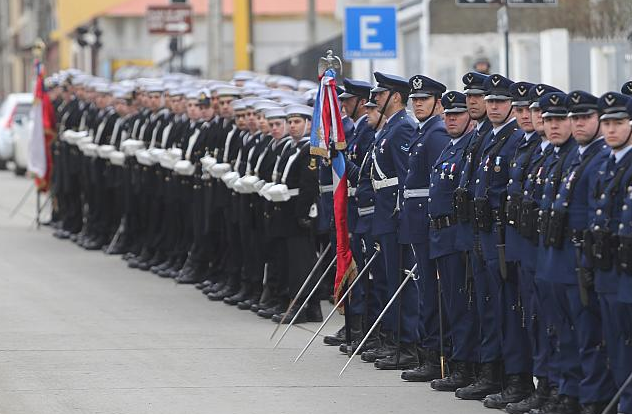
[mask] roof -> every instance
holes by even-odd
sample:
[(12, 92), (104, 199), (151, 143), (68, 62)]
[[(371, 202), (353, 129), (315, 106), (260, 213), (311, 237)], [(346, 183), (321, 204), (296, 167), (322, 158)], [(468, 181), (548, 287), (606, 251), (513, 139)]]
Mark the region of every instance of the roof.
[[(252, 0), (253, 13), (256, 15), (293, 15), (306, 13), (308, 8), (308, 0)], [(149, 5), (166, 5), (171, 2), (168, 0), (126, 0), (106, 11), (104, 14), (108, 16), (121, 16), (126, 17), (140, 16), (144, 15)], [(316, 9), (318, 14), (333, 14), (336, 6), (336, 0), (316, 0)], [(208, 7), (208, 0), (188, 0), (189, 4), (191, 4), (196, 15), (203, 15), (207, 13)], [(224, 15), (232, 15), (233, 11), (233, 0), (222, 0), (222, 4)]]

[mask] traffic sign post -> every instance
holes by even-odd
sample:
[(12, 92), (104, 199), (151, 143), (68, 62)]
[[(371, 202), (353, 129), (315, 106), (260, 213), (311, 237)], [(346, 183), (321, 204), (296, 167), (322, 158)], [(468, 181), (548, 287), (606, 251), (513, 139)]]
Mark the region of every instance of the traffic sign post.
[(503, 36), (504, 48), (504, 52), (505, 76), (509, 77), (509, 32), (510, 28), (508, 7), (525, 7), (556, 6), (558, 5), (558, 0), (455, 0), (457, 6), (483, 6), (498, 5), (502, 6), (497, 10), (497, 31)]
[(343, 57), (348, 60), (359, 59), (388, 59), (397, 57), (397, 29), (396, 10), (395, 6), (371, 7), (351, 7), (345, 8), (345, 25), (343, 45)]
[(178, 35), (187, 34), (192, 32), (192, 23), (193, 21), (191, 5), (178, 3), (164, 6), (149, 6), (146, 13), (147, 26), (150, 34), (171, 35)]

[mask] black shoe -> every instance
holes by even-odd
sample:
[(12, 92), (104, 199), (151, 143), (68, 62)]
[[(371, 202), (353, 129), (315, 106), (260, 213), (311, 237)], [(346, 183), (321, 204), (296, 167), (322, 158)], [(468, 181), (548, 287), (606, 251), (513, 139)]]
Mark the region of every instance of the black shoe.
[(243, 283), (239, 291), (235, 294), (230, 296), (223, 299), (224, 303), (228, 304), (229, 305), (234, 306), (241, 302), (245, 300), (249, 297), (249, 290)]
[[(550, 406), (547, 404), (540, 410), (538, 414), (576, 414), (580, 412), (581, 408), (577, 398), (564, 395), (560, 395), (557, 403)], [(544, 411), (546, 406), (547, 411)]]
[(456, 390), (455, 395), (458, 398), (466, 400), (482, 400), (488, 395), (499, 393), (501, 391), (500, 372), (500, 364), (495, 362), (481, 364), (479, 375), (475, 382), (468, 386)]
[[(381, 343), (379, 337), (373, 333), (371, 335), (363, 345), (361, 350), (358, 352), (364, 352), (372, 349), (376, 349), (380, 347)], [(345, 343), (341, 344), (339, 347), (339, 351), (344, 354), (353, 354), (357, 349), (360, 343), (363, 338), (357, 338), (359, 339), (353, 340), (350, 347)]]
[(221, 301), (225, 298), (233, 295), (237, 293), (237, 289), (229, 286), (226, 286), (225, 288), (220, 291), (213, 293), (209, 293), (207, 296), (209, 300), (214, 301)]
[(423, 361), (421, 365), (413, 369), (402, 372), (401, 377), (404, 380), (412, 382), (429, 382), (441, 378), (440, 356), (438, 351), (425, 348), (422, 350), (423, 356)]
[(549, 398), (551, 389), (547, 378), (539, 378), (537, 388), (532, 394), (521, 401), (514, 403), (508, 403), (505, 409), (509, 414), (520, 414), (528, 412), (533, 409), (537, 409), (543, 406)]
[(270, 319), (275, 315), (284, 312), (286, 308), (286, 306), (282, 306), (281, 304), (278, 304), (274, 306), (269, 308), (261, 309), (257, 312), (257, 315), (265, 319)]
[(550, 389), (549, 396), (546, 402), (541, 407), (532, 409), (529, 412), (529, 414), (546, 414), (550, 412), (554, 412), (557, 406), (560, 401), (561, 396), (560, 395), (557, 387), (552, 386)]
[(513, 374), (506, 377), (506, 387), (499, 393), (489, 395), (483, 400), (483, 405), (488, 408), (503, 409), (510, 403), (517, 403), (529, 397), (534, 391), (534, 387), (531, 374)]
[(203, 278), (205, 274), (203, 270), (204, 269), (198, 269), (194, 271), (186, 274), (180, 277), (175, 279), (178, 284), (194, 284), (200, 282)]
[(367, 362), (375, 362), (376, 360), (385, 358), (389, 356), (395, 355), (397, 349), (395, 343), (393, 339), (393, 332), (388, 331), (384, 331), (379, 333), (380, 339), (380, 347), (373, 349), (369, 349), (361, 353), (361, 360)]
[(430, 386), (437, 391), (445, 391), (454, 392), (459, 388), (466, 387), (474, 382), (474, 375), (471, 363), (460, 361), (454, 361), (451, 365), (452, 368), (450, 373), (447, 377), (438, 379), (432, 380)]
[(252, 305), (255, 303), (256, 303), (257, 299), (255, 298), (248, 298), (247, 300), (241, 301), (237, 303), (237, 308), (240, 310), (250, 310)]
[(172, 258), (168, 258), (168, 259), (161, 263), (155, 266), (152, 266), (150, 269), (151, 272), (157, 274), (161, 271), (165, 270), (169, 268), (173, 265), (174, 259)]
[(209, 293), (216, 293), (220, 291), (224, 290), (227, 285), (227, 282), (225, 281), (219, 281), (219, 282), (212, 284), (209, 288)]
[(304, 310), (308, 322), (322, 322), (323, 318), (321, 306), (319, 300), (313, 300), (312, 302), (308, 303), (306, 308)]
[(92, 239), (83, 244), (83, 246), (86, 250), (93, 251), (100, 250), (106, 243), (106, 241), (104, 237), (96, 237)]
[(345, 326), (343, 325), (338, 331), (331, 335), (326, 335), (323, 339), (324, 344), (334, 346), (339, 346), (345, 344)]
[(377, 359), (374, 364), (377, 369), (384, 370), (411, 369), (419, 365), (419, 361), (415, 344), (401, 342), (400, 345), (399, 352), (395, 352), (395, 354), (382, 359)]
[[(584, 404), (582, 407), (581, 414), (601, 414), (606, 407), (608, 403), (609, 402), (598, 402), (594, 403)], [(613, 409), (609, 410), (606, 414), (616, 414), (616, 410), (613, 406)]]
[(196, 289), (201, 290), (206, 287), (212, 285), (213, 282), (212, 281), (207, 279), (208, 280), (204, 280), (201, 282), (196, 284), (195, 287)]

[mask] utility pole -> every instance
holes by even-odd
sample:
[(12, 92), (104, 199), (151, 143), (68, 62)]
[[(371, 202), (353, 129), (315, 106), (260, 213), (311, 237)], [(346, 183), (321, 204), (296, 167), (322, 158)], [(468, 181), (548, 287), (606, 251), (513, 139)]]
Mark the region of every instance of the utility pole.
[(207, 76), (211, 79), (219, 79), (222, 71), (221, 64), (222, 32), (223, 15), (222, 14), (222, 0), (208, 0), (207, 27), (208, 27), (207, 44)]
[(310, 47), (316, 44), (317, 31), (316, 24), (316, 0), (308, 0), (308, 31), (307, 35), (308, 35), (307, 43), (309, 47)]

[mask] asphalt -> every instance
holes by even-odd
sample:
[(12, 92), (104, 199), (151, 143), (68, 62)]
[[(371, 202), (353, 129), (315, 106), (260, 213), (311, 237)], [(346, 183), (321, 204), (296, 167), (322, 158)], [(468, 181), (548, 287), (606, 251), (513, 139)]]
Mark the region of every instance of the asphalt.
[[(269, 337), (275, 325), (250, 313), (219, 303), (211, 303), (191, 286), (180, 286), (146, 272), (128, 269), (120, 258), (82, 250), (70, 242), (54, 239), (49, 228), (34, 226), (35, 196), (30, 193), (24, 206), (12, 217), (8, 217), (32, 183), (2, 170), (0, 176), (0, 414), (66, 414), (70, 413), (127, 414), (161, 413), (170, 414), (213, 414), (416, 413), (468, 414), (489, 413), (479, 402), (460, 401), (450, 394), (433, 391), (428, 384), (410, 384), (400, 380), (398, 371), (381, 372), (356, 359), (341, 378), (337, 374), (348, 359), (317, 339), (302, 361), (294, 365), (293, 360), (318, 324), (307, 324), (292, 330), (276, 351)], [(326, 334), (335, 331), (343, 321), (337, 315), (325, 329)]]

